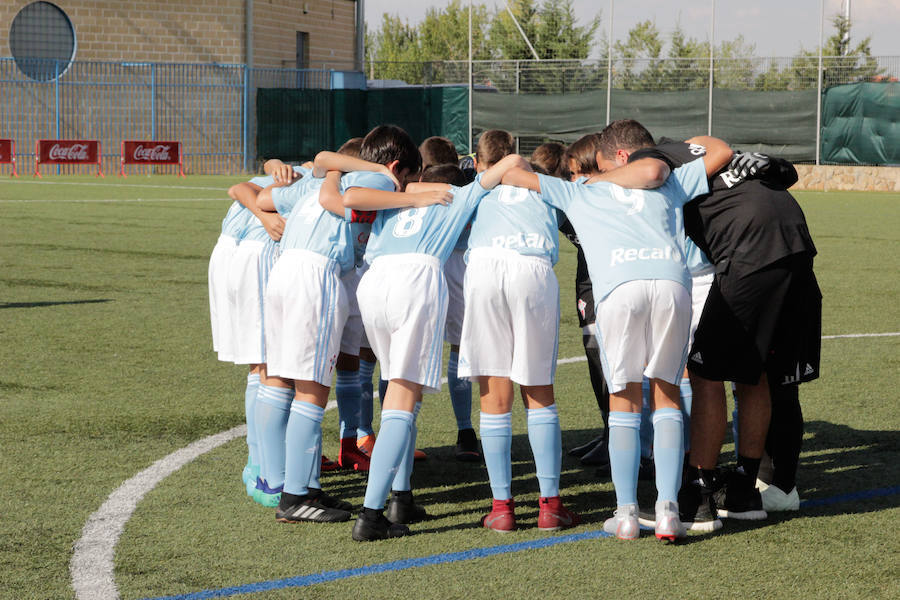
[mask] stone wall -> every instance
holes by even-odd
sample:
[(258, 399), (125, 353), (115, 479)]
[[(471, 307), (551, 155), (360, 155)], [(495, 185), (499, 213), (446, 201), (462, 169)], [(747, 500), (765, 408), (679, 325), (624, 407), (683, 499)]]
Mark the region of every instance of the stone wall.
[(822, 165), (795, 165), (799, 175), (799, 181), (790, 189), (795, 190), (836, 191), (877, 191), (900, 192), (900, 167), (848, 166)]

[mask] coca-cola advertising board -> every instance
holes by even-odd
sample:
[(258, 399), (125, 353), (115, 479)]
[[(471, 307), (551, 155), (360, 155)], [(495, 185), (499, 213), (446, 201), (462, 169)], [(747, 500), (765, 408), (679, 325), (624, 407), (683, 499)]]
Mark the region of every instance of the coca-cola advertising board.
[(0, 164), (12, 164), (12, 175), (16, 177), (18, 176), (16, 168), (16, 158), (15, 141), (11, 139), (0, 139)]
[(121, 147), (121, 166), (120, 175), (125, 176), (125, 164), (152, 165), (163, 165), (170, 164), (179, 166), (179, 173), (183, 178), (180, 141), (134, 140), (123, 140)]
[(41, 164), (96, 164), (98, 168), (98, 176), (103, 176), (101, 165), (101, 148), (99, 140), (74, 140), (52, 139), (50, 140), (37, 140), (36, 147), (35, 176), (41, 177), (38, 169)]

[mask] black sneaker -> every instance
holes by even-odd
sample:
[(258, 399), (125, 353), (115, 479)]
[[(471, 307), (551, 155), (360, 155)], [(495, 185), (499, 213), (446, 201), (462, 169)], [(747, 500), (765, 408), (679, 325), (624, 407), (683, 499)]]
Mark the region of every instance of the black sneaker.
[(353, 507), (351, 503), (341, 500), (326, 493), (322, 490), (318, 488), (308, 488), (309, 496), (314, 499), (319, 503), (329, 508), (333, 508), (350, 512)]
[(583, 457), (604, 441), (605, 435), (601, 435), (584, 444), (571, 449), (568, 451), (568, 455), (579, 458)]
[(582, 465), (591, 466), (595, 466), (599, 468), (609, 468), (609, 455), (608, 444), (604, 439), (600, 442), (582, 456), (580, 461)]
[(429, 518), (425, 508), (415, 503), (411, 491), (392, 491), (390, 500), (386, 512), (386, 518), (393, 523), (406, 524), (414, 523)]
[(381, 511), (364, 507), (354, 525), (352, 531), (352, 538), (356, 541), (371, 541), (405, 536), (410, 534), (409, 528), (404, 525), (391, 522), (383, 515)]
[(724, 487), (715, 493), (715, 502), (718, 508), (718, 516), (724, 518), (731, 518), (739, 520), (762, 520), (767, 518), (767, 514), (763, 507), (760, 492), (755, 486), (755, 479), (752, 479), (740, 470), (734, 470), (727, 474)]
[(680, 520), (688, 531), (705, 532), (710, 532), (720, 529), (723, 524), (717, 515), (713, 488), (702, 485), (700, 481), (684, 482), (678, 494), (678, 501)]
[(458, 433), (455, 454), (457, 460), (465, 462), (477, 462), (481, 460), (481, 453), (475, 431), (471, 428), (458, 430)]
[(349, 511), (329, 507), (319, 502), (317, 498), (309, 496), (292, 496), (297, 500), (287, 499), (283, 493), (282, 498), (276, 511), (276, 521), (283, 523), (312, 522), (340, 522), (349, 520), (352, 515)]

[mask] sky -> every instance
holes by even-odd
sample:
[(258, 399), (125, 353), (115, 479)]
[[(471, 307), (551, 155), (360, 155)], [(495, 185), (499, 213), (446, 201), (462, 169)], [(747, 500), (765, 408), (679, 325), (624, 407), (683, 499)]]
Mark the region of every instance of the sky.
[[(715, 0), (714, 40), (733, 40), (742, 34), (746, 43), (755, 45), (756, 56), (765, 57), (793, 56), (802, 49), (811, 50), (818, 48), (822, 0)], [(613, 41), (624, 39), (630, 29), (641, 21), (650, 19), (663, 34), (668, 34), (678, 23), (688, 37), (703, 41), (709, 40), (713, 0), (613, 0)], [(870, 46), (873, 56), (900, 56), (900, 0), (825, 0), (825, 40), (835, 31), (829, 20), (843, 10), (843, 2), (851, 1), (851, 44), (854, 48), (862, 38), (871, 37)], [(383, 13), (398, 14), (412, 23), (422, 20), (428, 8), (446, 6), (450, 0), (365, 0), (366, 19), (370, 28), (380, 24)], [(609, 26), (609, 0), (572, 0), (580, 24), (585, 24), (599, 11), (602, 15), (600, 28), (607, 33)], [(503, 7), (503, 0), (473, 0), (474, 4)]]

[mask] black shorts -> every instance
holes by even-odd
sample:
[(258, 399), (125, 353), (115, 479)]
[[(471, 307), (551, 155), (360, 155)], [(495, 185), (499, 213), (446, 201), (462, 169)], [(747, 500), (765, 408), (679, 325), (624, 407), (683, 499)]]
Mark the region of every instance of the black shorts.
[(689, 355), (688, 370), (709, 380), (728, 381), (755, 385), (764, 371), (773, 385), (790, 385), (813, 380), (819, 377), (821, 337), (821, 293), (812, 269), (812, 256), (805, 253), (790, 256), (749, 274), (730, 272), (716, 275), (703, 310)]

